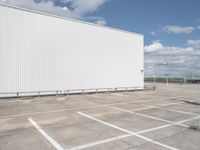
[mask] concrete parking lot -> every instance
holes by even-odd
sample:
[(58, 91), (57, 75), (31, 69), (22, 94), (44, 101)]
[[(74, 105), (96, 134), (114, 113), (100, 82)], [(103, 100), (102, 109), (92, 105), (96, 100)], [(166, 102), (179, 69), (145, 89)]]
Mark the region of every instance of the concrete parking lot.
[(176, 150), (200, 150), (200, 131), (196, 130), (200, 125), (200, 85), (183, 85), (173, 84), (168, 86), (162, 85), (158, 85), (158, 89), (154, 91), (142, 91), (128, 92), (110, 93), (88, 94), (78, 95), (60, 96), (8, 99), (0, 99), (0, 149), (5, 150), (9, 150), (13, 149), (18, 150), (47, 150), (51, 149), (64, 150), (79, 150), (83, 149), (88, 150), (103, 150), (107, 149), (120, 150), (163, 150), (167, 149)]

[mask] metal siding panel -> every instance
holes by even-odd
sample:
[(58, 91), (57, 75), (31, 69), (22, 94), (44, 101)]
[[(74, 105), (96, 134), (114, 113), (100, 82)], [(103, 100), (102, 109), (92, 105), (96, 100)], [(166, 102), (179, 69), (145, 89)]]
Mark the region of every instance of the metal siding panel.
[(0, 78), (0, 93), (9, 92), (20, 92), (58, 90), (89, 89), (127, 87), (144, 87), (142, 68), (143, 70), (143, 36), (135, 34), (125, 33), (115, 30), (68, 20), (21, 10), (0, 6), (0, 27), (1, 31), (0, 38), (0, 67), (1, 71)]

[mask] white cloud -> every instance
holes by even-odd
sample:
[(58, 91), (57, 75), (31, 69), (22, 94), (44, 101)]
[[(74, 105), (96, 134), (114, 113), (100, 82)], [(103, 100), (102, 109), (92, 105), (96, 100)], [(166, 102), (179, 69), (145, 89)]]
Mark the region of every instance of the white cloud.
[(156, 34), (156, 33), (157, 32), (153, 31), (148, 32), (153, 36), (157, 35)]
[(190, 74), (200, 74), (200, 63), (199, 65), (200, 59), (200, 47), (199, 49), (195, 49), (190, 45), (187, 47), (176, 47), (164, 46), (161, 42), (157, 41), (145, 46), (145, 48), (150, 48), (145, 50), (145, 76), (151, 76), (155, 74), (158, 76), (164, 76), (164, 74), (169, 74), (172, 76), (180, 76)]
[(99, 19), (101, 20), (97, 20), (96, 23), (96, 24), (103, 25), (103, 26), (107, 24), (106, 20), (104, 19)]
[(82, 16), (91, 12), (94, 12), (95, 11), (106, 2), (109, 0), (67, 0), (72, 3), (71, 6), (74, 9), (73, 12), (81, 16)]
[(5, 0), (5, 2), (3, 3), (15, 6), (21, 7), (32, 10), (39, 11), (46, 13), (53, 14), (66, 17), (75, 18), (77, 18), (81, 17), (76, 14), (66, 10), (66, 8), (64, 7), (55, 6), (53, 2), (51, 1), (43, 2), (45, 1), (39, 2), (41, 3), (36, 3), (32, 0)]
[(196, 28), (199, 30), (200, 30), (200, 25)]
[(194, 31), (194, 27), (189, 27), (175, 26), (165, 26), (163, 29), (163, 31), (167, 33), (182, 34), (189, 34), (193, 32)]
[(145, 52), (153, 52), (159, 50), (160, 50), (164, 47), (163, 46), (159, 41), (155, 41), (149, 45), (145, 46), (144, 48)]
[(187, 44), (195, 49), (200, 49), (200, 40), (188, 40)]
[[(34, 2), (34, 0), (0, 0), (2, 2), (6, 4), (23, 7), (29, 9), (53, 14), (62, 16), (76, 19), (80, 19), (84, 20), (85, 17), (91, 13), (99, 9), (99, 7), (105, 4), (105, 3), (110, 0), (53, 0), (55, 1), (47, 0), (37, 0), (37, 3)], [(58, 5), (57, 3), (61, 3), (63, 5)]]
[(64, 11), (69, 11), (68, 6), (67, 8), (66, 6), (62, 8)]
[(90, 22), (100, 25), (104, 25), (103, 26), (107, 24), (107, 22), (105, 18), (101, 17), (93, 17), (89, 16), (91, 17), (85, 17), (85, 21), (86, 20)]

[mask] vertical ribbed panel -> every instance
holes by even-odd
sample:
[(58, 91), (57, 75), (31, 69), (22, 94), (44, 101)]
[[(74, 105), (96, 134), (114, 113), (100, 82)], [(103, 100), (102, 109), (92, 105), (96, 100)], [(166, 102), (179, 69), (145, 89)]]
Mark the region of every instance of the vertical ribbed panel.
[(20, 92), (39, 91), (80, 89), (127, 87), (143, 87), (143, 36), (110, 29), (93, 25), (82, 23), (61, 18), (36, 13), (0, 5), (0, 89), (0, 93), (9, 92)]

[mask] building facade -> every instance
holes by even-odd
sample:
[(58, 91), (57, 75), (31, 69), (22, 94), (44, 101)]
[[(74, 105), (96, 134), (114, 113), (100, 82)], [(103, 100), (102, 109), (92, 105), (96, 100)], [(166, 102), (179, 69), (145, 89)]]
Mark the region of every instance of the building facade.
[(69, 93), (92, 92), (97, 91), (142, 89), (144, 86), (144, 76), (143, 65), (144, 61), (143, 42), (143, 35), (97, 25), (60, 17), (33, 11), (1, 4), (0, 7), (0, 97), (25, 96), (27, 95)]

